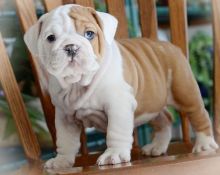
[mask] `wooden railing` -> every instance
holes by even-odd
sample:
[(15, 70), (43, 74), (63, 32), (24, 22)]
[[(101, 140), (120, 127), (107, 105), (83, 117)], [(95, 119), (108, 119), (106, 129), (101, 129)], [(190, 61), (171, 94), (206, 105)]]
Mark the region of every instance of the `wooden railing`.
[[(182, 49), (183, 53), (184, 53), (188, 59), (187, 32), (186, 4), (186, 0), (169, 0), (170, 25), (171, 33), (171, 41)], [(215, 37), (215, 59), (214, 80), (215, 84), (214, 89), (214, 96), (215, 104), (214, 102), (215, 120), (215, 134), (218, 141), (220, 141), (220, 79), (220, 60), (219, 55), (220, 51), (219, 47), (220, 37), (220, 18), (219, 20), (220, 12), (220, 2), (217, 0), (212, 0), (213, 8), (213, 12), (214, 26), (213, 28)], [(140, 24), (143, 37), (157, 39), (157, 27), (156, 6), (154, 0), (138, 0), (139, 9), (140, 15)], [(32, 65), (37, 84), (48, 127), (52, 135), (55, 144), (56, 139), (55, 135), (54, 116), (54, 108), (50, 101), (47, 91), (40, 85), (40, 81), (38, 65), (30, 55), (30, 61)], [(105, 0), (108, 12), (112, 14), (117, 17), (119, 22), (119, 26), (116, 34), (116, 38), (124, 38), (128, 37), (128, 27), (126, 15), (125, 10), (125, 5), (123, 0)], [(17, 10), (24, 32), (33, 24), (35, 23), (37, 19), (33, 2), (30, 0), (16, 0)], [(64, 0), (63, 2), (60, 0), (44, 0), (45, 5), (47, 12), (54, 8), (65, 3), (75, 3), (86, 6), (94, 7), (94, 2), (91, 0)], [(189, 124), (186, 116), (182, 113), (182, 120), (183, 142), (189, 145), (190, 141), (189, 128)], [(81, 152), (84, 157), (79, 158), (80, 160), (84, 160), (88, 158), (88, 151), (86, 145), (86, 137), (85, 132), (83, 132), (81, 138), (82, 143)], [(138, 141), (135, 139), (134, 146), (137, 146)]]
[[(186, 8), (186, 0), (170, 0), (169, 3), (170, 20), (171, 36), (172, 42), (181, 48), (183, 52), (188, 57), (187, 27)], [(138, 0), (140, 23), (141, 28), (142, 36), (153, 39), (157, 39), (157, 33), (158, 27), (157, 23), (156, 8), (155, 0)], [(106, 0), (107, 11), (118, 19), (119, 23), (118, 30), (117, 28), (116, 38), (128, 38), (128, 30), (127, 19), (125, 11), (125, 4), (123, 0)], [(182, 121), (182, 125), (183, 141), (188, 144), (190, 143), (189, 123), (185, 114), (181, 114)], [(95, 7), (94, 6), (93, 0), (81, 0), (69, 1), (65, 0), (65, 3), (76, 3), (85, 6)], [(50, 6), (46, 5), (48, 11), (54, 8), (54, 6)], [(44, 0), (45, 4), (48, 4), (47, 0)], [(135, 137), (135, 143), (139, 143), (136, 141), (137, 137)], [(61, 5), (60, 3), (56, 5)]]

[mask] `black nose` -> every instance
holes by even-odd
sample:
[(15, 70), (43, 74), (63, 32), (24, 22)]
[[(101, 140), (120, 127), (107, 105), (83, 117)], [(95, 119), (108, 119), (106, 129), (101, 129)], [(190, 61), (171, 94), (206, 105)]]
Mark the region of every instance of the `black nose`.
[(80, 48), (76, 45), (72, 44), (69, 44), (64, 47), (64, 51), (66, 52), (68, 56), (74, 57), (77, 53), (79, 49)]

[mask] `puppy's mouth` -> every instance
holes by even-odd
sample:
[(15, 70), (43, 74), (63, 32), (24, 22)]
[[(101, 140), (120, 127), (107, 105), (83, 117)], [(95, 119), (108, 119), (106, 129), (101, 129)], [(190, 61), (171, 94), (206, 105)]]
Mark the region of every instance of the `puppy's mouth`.
[(47, 71), (57, 79), (59, 83), (62, 88), (66, 88), (71, 84), (76, 83), (80, 81), (81, 81), (83, 72), (82, 71), (80, 67), (77, 62), (76, 62), (74, 58), (70, 57), (68, 57), (64, 66), (63, 63), (60, 67), (61, 62), (60, 64), (54, 64), (54, 66), (51, 65), (51, 68)]
[(66, 77), (70, 76), (75, 73), (75, 74), (79, 74), (83, 73), (80, 67), (80, 66), (75, 59), (75, 57), (73, 56), (69, 56), (67, 57), (61, 58), (65, 60), (63, 60), (50, 62), (50, 63), (47, 67), (48, 72), (56, 77)]
[(92, 53), (88, 54), (87, 52), (80, 51), (80, 48), (76, 48), (78, 49), (74, 51), (76, 52), (69, 52), (69, 53), (61, 51), (60, 50), (53, 53), (53, 60), (46, 65), (47, 69), (50, 74), (56, 77), (62, 87), (65, 88), (69, 86), (70, 84), (77, 83), (81, 84), (82, 86), (86, 86), (90, 84), (95, 74), (99, 68), (99, 65), (96, 60), (96, 56)]
[(76, 63), (77, 62), (76, 57), (78, 57), (78, 53), (79, 49), (78, 47), (77, 50), (71, 51), (73, 50), (68, 50), (68, 47), (66, 50), (62, 49), (59, 49), (55, 51), (53, 51), (51, 55), (51, 59), (46, 63), (46, 68), (49, 73), (57, 77), (57, 76), (61, 76), (66, 75), (65, 70), (66, 69), (69, 67), (70, 67), (74, 68)]

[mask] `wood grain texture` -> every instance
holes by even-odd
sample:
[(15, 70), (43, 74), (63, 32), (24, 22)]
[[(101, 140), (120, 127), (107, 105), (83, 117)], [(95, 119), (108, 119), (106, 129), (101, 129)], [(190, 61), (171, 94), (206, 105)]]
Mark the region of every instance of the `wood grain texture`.
[(53, 9), (63, 4), (63, 1), (61, 0), (43, 0), (44, 5), (47, 12), (48, 12)]
[(141, 27), (142, 37), (144, 37), (153, 39), (157, 39), (157, 32), (158, 28), (157, 21), (156, 8), (156, 4), (155, 0), (138, 0), (139, 11), (140, 19), (140, 25)]
[[(187, 23), (187, 19), (186, 4), (186, 0), (169, 0), (169, 9), (170, 21), (171, 39), (172, 43), (176, 45), (181, 48), (181, 49), (186, 56), (187, 60), (188, 58), (188, 44)], [(186, 143), (190, 143), (189, 123), (187, 116), (183, 113), (181, 113), (181, 119), (182, 129), (183, 141)]]
[(125, 5), (124, 0), (105, 0), (106, 2), (107, 8), (109, 13), (116, 17), (117, 18), (119, 23), (118, 22), (118, 26), (116, 34), (116, 38), (127, 38), (128, 36), (128, 27), (126, 15), (125, 10)]
[(214, 132), (216, 140), (220, 146), (220, 1), (218, 0), (212, 0), (212, 4), (213, 14), (212, 12), (213, 18), (213, 31), (214, 37), (213, 35), (214, 41), (214, 82), (214, 90), (213, 88), (214, 94)]
[(135, 128), (133, 133), (133, 137), (134, 141), (133, 140), (132, 150), (134, 153), (135, 155), (135, 151), (137, 153), (141, 151), (141, 149), (139, 145), (138, 134), (138, 130), (139, 129)]
[(93, 0), (75, 0), (75, 3), (86, 7), (90, 7), (95, 8)]
[(75, 167), (67, 169), (61, 170), (52, 170), (47, 171), (43, 170), (43, 161), (38, 161), (31, 163), (25, 165), (11, 174), (15, 175), (55, 175), (53, 174), (59, 175), (63, 174), (68, 175), (219, 175), (220, 169), (219, 163), (220, 161), (220, 152), (214, 155), (210, 153), (207, 153), (199, 156), (194, 154), (187, 154), (180, 156), (166, 156), (154, 158), (146, 158), (142, 160), (134, 161), (130, 163), (119, 164), (114, 166), (111, 165), (107, 166), (95, 166)]
[[(75, 162), (74, 166), (76, 167), (83, 166), (90, 166), (95, 165), (98, 158), (102, 153), (103, 152), (94, 152), (83, 155), (81, 154), (77, 156)], [(192, 145), (188, 145), (184, 143), (177, 142), (175, 143), (171, 143), (168, 148), (167, 155), (172, 156), (170, 155), (185, 154), (191, 153), (192, 149)], [(134, 149), (134, 147), (131, 152), (131, 161), (133, 162), (137, 160), (142, 160), (151, 158), (148, 156), (144, 156), (139, 148), (138, 149)]]
[(191, 144), (190, 129), (190, 125), (189, 120), (186, 114), (181, 112), (180, 114), (181, 120), (182, 138), (184, 143)]
[(27, 31), (35, 22), (36, 24), (37, 18), (34, 4), (32, 0), (16, 0), (15, 3), (16, 1), (16, 6), (18, 15), (20, 19), (21, 26), (23, 29), (23, 31)]
[[(76, 157), (74, 166), (76, 167), (83, 166), (83, 167), (87, 166), (91, 166), (95, 165), (98, 158), (102, 153), (103, 152), (87, 152), (83, 154), (81, 150), (81, 154), (80, 154)], [(173, 143), (169, 144), (168, 153), (166, 154), (170, 155), (183, 154), (190, 153), (192, 149), (192, 145), (186, 145), (188, 144), (177, 142), (179, 143)], [(143, 160), (150, 157), (146, 156), (143, 156), (143, 155), (139, 146), (135, 144), (133, 144), (133, 147), (131, 152), (131, 156), (132, 162), (138, 160)], [(82, 147), (81, 148), (82, 150)]]
[(86, 156), (87, 158), (88, 153), (87, 142), (87, 138), (85, 130), (85, 129), (83, 126), (80, 139), (81, 145), (80, 151), (82, 155), (82, 156)]
[(154, 158), (155, 159), (151, 158), (143, 160), (125, 164), (113, 166), (109, 166), (99, 167), (97, 166), (89, 168), (81, 169), (73, 169), (71, 174), (71, 170), (65, 174), (72, 175), (99, 175), (103, 174), (104, 175), (146, 175), (184, 175), (188, 174), (197, 175), (219, 175), (220, 169), (219, 164), (220, 158), (219, 154), (218, 156), (211, 155), (203, 156), (198, 157), (188, 153), (188, 155), (176, 157), (174, 156)]
[(18, 133), (19, 136), (27, 158), (34, 160), (38, 160), (40, 155), (40, 148), (35, 134), (33, 131), (30, 121), (29, 121), (27, 112), (18, 86), (8, 57), (3, 42), (1, 35), (0, 36), (0, 84), (1, 84), (7, 99), (13, 118), (15, 122)]
[(63, 0), (63, 4), (71, 4), (75, 3), (75, 0)]
[[(51, 133), (54, 145), (55, 147), (56, 139), (55, 120), (54, 121), (55, 113), (54, 107), (52, 104), (48, 93), (40, 84), (40, 70), (36, 61), (36, 57), (35, 59), (30, 53), (28, 58), (29, 58), (34, 76), (36, 85), (40, 98), (48, 128), (49, 128), (50, 133)], [(36, 13), (33, 1), (31, 0), (16, 0), (16, 3), (17, 13), (19, 17), (21, 26), (22, 27), (24, 32), (26, 32), (35, 22), (36, 24), (37, 18)]]
[(186, 55), (188, 59), (188, 42), (187, 37), (188, 39), (187, 28), (187, 19), (186, 4), (186, 0), (169, 0), (169, 9), (170, 21), (171, 39), (172, 43), (180, 47), (185, 55)]

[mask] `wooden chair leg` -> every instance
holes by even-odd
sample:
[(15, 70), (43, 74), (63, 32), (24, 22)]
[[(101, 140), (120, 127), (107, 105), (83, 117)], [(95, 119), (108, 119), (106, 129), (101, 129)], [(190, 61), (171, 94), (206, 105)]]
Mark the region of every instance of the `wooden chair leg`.
[(141, 158), (142, 157), (141, 150), (141, 149), (138, 142), (138, 129), (137, 128), (135, 129), (134, 130), (133, 136), (134, 140), (131, 153), (132, 160), (137, 160)]
[(31, 159), (32, 160), (38, 160), (40, 156), (40, 147), (38, 141), (29, 121), (27, 111), (26, 111), (24, 103), (22, 99), (20, 91), (18, 86), (11, 66), (3, 42), (1, 35), (0, 36), (0, 82), (1, 84), (7, 99), (12, 115), (14, 119), (17, 130), (27, 158)]
[(218, 144), (220, 145), (220, 50), (219, 46), (220, 38), (220, 30), (219, 32), (220, 26), (220, 1), (218, 0), (212, 0), (213, 17), (213, 21), (214, 45), (214, 86), (214, 90), (213, 88), (214, 94), (214, 130), (215, 138)]
[[(187, 29), (187, 19), (186, 4), (186, 0), (169, 0), (169, 8), (170, 22), (171, 36), (172, 43), (176, 45), (181, 48), (187, 59), (188, 59), (188, 47), (187, 34), (188, 36)], [(181, 116), (182, 131), (183, 139), (184, 143), (190, 144), (189, 122), (187, 116), (183, 113), (180, 114)]]
[(87, 155), (88, 155), (87, 141), (85, 129), (86, 128), (82, 127), (81, 138), (80, 137), (81, 145), (80, 151), (82, 155), (82, 156)]
[(187, 144), (190, 144), (191, 143), (190, 132), (190, 128), (189, 121), (187, 117), (184, 113), (179, 114), (181, 115), (181, 120), (182, 132), (183, 142)]

